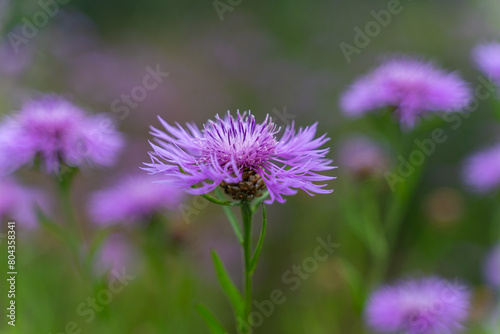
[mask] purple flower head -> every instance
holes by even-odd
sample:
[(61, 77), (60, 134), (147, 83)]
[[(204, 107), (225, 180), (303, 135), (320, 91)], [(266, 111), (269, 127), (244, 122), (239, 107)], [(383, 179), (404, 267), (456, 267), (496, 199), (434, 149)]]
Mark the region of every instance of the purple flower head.
[(485, 276), (489, 284), (498, 289), (500, 289), (500, 245), (497, 245), (491, 252), (488, 257), (486, 261), (484, 270), (485, 272)]
[(493, 43), (483, 44), (479, 45), (474, 48), (472, 55), (477, 67), (486, 75), (496, 82), (500, 84), (500, 43), (492, 42)]
[(462, 328), (462, 323), (467, 319), (469, 304), (469, 294), (465, 287), (436, 277), (417, 280), (409, 280), (395, 285), (382, 288), (372, 294), (368, 302), (365, 312), (366, 320), (369, 327), (376, 332), (385, 333), (428, 334), (447, 334), (454, 333)]
[(183, 192), (176, 187), (169, 184), (163, 184), (156, 178), (145, 175), (137, 175), (122, 179), (115, 185), (103, 190), (96, 192), (91, 198), (89, 204), (89, 211), (94, 221), (99, 224), (107, 225), (117, 223), (131, 223), (149, 218), (156, 213), (168, 209), (174, 209), (181, 203)]
[(389, 167), (389, 158), (387, 153), (375, 140), (361, 135), (359, 135), (348, 138), (342, 145), (339, 152), (339, 164), (348, 171), (360, 179), (372, 176), (380, 176), (384, 174)]
[(387, 60), (372, 72), (357, 80), (344, 94), (341, 99), (341, 108), (347, 116), (357, 117), (380, 108), (389, 107), (395, 108), (395, 113), (403, 127), (412, 128), (416, 123), (418, 118), (427, 112), (441, 111), (446, 112), (457, 111), (467, 106), (471, 98), (471, 92), (466, 83), (456, 73), (448, 73), (438, 68), (434, 64), (416, 59), (404, 57), (400, 57)]
[(0, 177), (0, 219), (11, 219), (17, 222), (19, 226), (29, 229), (37, 228), (37, 220), (36, 209), (37, 207), (45, 213), (47, 213), (49, 205), (47, 199), (41, 191), (34, 189), (25, 187), (19, 184), (18, 182), (11, 178)]
[(27, 164), (33, 164), (36, 158), (40, 158), (44, 170), (49, 173), (58, 173), (61, 163), (74, 167), (81, 167), (85, 163), (96, 166), (111, 166), (115, 161), (118, 153), (124, 143), (122, 135), (115, 130), (111, 121), (106, 115), (87, 115), (83, 110), (64, 99), (57, 96), (49, 95), (37, 100), (28, 102), (23, 106), (21, 111), (6, 118), (0, 125), (0, 172), (9, 173)]
[[(228, 112), (226, 117), (222, 118), (217, 115), (215, 121), (208, 121), (201, 132), (194, 124), (186, 124), (187, 131), (178, 124), (174, 127), (159, 118), (167, 132), (152, 128), (152, 135), (156, 137), (156, 143), (151, 143), (153, 150), (150, 154), (152, 160), (145, 169), (151, 173), (162, 173), (173, 183), (192, 194), (205, 194), (220, 186), (234, 199), (249, 200), (261, 195), (264, 188), (268, 189), (271, 199), (267, 202), (285, 202), (283, 195), (294, 195), (299, 188), (309, 193), (329, 193), (333, 191), (325, 189), (325, 184), (318, 185), (312, 182), (334, 179), (317, 173), (335, 168), (325, 156), (330, 149), (320, 147), (330, 139), (324, 135), (315, 139), (317, 124), (296, 131), (293, 123), (286, 128), (279, 141), (276, 137), (279, 130), (268, 115), (262, 123), (258, 124), (251, 113), (238, 113), (235, 119)], [(201, 183), (198, 188), (192, 187)]]
[(500, 188), (500, 144), (474, 154), (466, 160), (463, 170), (463, 177), (466, 185), (470, 186), (472, 190), (481, 193), (485, 193), (494, 191)]

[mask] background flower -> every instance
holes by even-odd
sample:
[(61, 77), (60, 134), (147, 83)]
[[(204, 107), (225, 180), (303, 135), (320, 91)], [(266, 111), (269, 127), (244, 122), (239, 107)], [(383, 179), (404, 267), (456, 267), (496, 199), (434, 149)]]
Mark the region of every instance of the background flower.
[(492, 43), (481, 44), (475, 47), (472, 54), (476, 65), (482, 72), (498, 83), (500, 83), (500, 43), (494, 42), (490, 42)]
[(467, 290), (463, 287), (439, 278), (432, 277), (418, 280), (405, 281), (392, 286), (385, 287), (373, 293), (366, 307), (366, 322), (372, 330), (383, 333), (430, 334), (453, 333), (460, 329), (467, 317), (469, 305), (469, 295)]
[(378, 142), (371, 138), (361, 135), (357, 135), (350, 137), (343, 142), (339, 150), (339, 163), (345, 171), (354, 175), (360, 179), (364, 179), (367, 177), (376, 177), (381, 176), (388, 170), (390, 163), (388, 153)]
[(92, 166), (110, 166), (115, 162), (117, 155), (124, 143), (123, 136), (114, 129), (113, 123), (109, 117), (104, 115), (88, 115), (80, 108), (61, 97), (50, 95), (26, 103), (19, 112), (6, 117), (0, 125), (0, 171), (11, 172), (26, 164), (33, 164), (38, 157), (46, 173), (55, 173), (59, 171), (61, 163), (74, 167), (79, 167), (86, 163)]
[(165, 210), (174, 209), (181, 203), (183, 196), (182, 192), (174, 186), (163, 183), (156, 177), (145, 175), (134, 175), (117, 179), (115, 184), (103, 190), (97, 191), (91, 198), (89, 202), (88, 209), (93, 220), (97, 223), (104, 225), (118, 223), (128, 223), (139, 222)]
[(462, 172), (465, 184), (469, 186), (471, 190), (483, 193), (494, 191), (500, 187), (500, 145), (495, 146), (476, 153), (470, 156), (465, 162)]
[(359, 79), (343, 94), (340, 104), (344, 114), (350, 117), (358, 117), (368, 112), (385, 107), (394, 107), (397, 116), (402, 125), (407, 128), (412, 128), (420, 116), (427, 112), (443, 111), (447, 112), (460, 110), (467, 106), (471, 98), (471, 93), (466, 83), (456, 73), (448, 73), (432, 64), (415, 58), (405, 57), (395, 57), (386, 61), (370, 73)]

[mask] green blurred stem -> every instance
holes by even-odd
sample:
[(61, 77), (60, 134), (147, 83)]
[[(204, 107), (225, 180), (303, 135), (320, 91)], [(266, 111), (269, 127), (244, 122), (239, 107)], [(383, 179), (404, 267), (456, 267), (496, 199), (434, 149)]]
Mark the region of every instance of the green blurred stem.
[(245, 302), (245, 320), (249, 320), (249, 317), (252, 310), (252, 288), (253, 284), (252, 261), (252, 227), (253, 211), (251, 207), (249, 202), (244, 202), (241, 207), (244, 231), (244, 241), (243, 245), (244, 259), (244, 282), (245, 296), (244, 294)]

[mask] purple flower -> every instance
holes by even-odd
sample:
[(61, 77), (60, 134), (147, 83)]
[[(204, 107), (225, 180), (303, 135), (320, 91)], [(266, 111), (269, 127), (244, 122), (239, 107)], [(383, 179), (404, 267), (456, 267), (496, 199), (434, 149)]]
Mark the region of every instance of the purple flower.
[(500, 245), (497, 245), (490, 253), (485, 264), (485, 276), (489, 284), (490, 284), (496, 288), (500, 288)]
[[(312, 182), (334, 179), (317, 173), (335, 168), (325, 156), (330, 149), (320, 147), (330, 139), (324, 135), (315, 139), (317, 124), (295, 131), (294, 124), (287, 126), (280, 140), (275, 137), (279, 130), (268, 115), (261, 124), (256, 123), (254, 116), (246, 112), (234, 118), (228, 112), (224, 120), (217, 115), (215, 121), (208, 121), (201, 132), (194, 124), (186, 124), (187, 131), (178, 124), (175, 128), (159, 118), (167, 133), (152, 127), (152, 133), (156, 138), (156, 144), (150, 143), (155, 151), (150, 153), (152, 161), (145, 169), (151, 173), (162, 173), (173, 183), (192, 194), (206, 194), (220, 185), (227, 194), (238, 200), (251, 200), (256, 196), (260, 196), (266, 187), (271, 198), (268, 202), (285, 202), (283, 195), (294, 195), (299, 188), (309, 193), (329, 193), (333, 191), (324, 189), (325, 184), (318, 185)], [(201, 183), (198, 188), (192, 187)]]
[(125, 268), (130, 266), (135, 267), (137, 259), (137, 252), (124, 236), (118, 233), (111, 234), (101, 248), (95, 264), (95, 269), (97, 273), (101, 275), (107, 272), (120, 272)]
[(475, 62), (477, 67), (485, 74), (491, 78), (498, 83), (500, 83), (500, 43), (491, 42), (491, 43), (478, 45), (473, 51), (473, 58)]
[(445, 334), (454, 333), (462, 328), (462, 323), (467, 319), (469, 304), (469, 292), (463, 287), (436, 277), (432, 277), (419, 280), (413, 280), (402, 282), (394, 286), (388, 286), (380, 289), (372, 294), (368, 302), (365, 313), (367, 323), (372, 330), (382, 333), (431, 334)]
[(123, 136), (114, 129), (112, 121), (106, 115), (87, 115), (83, 110), (64, 99), (57, 96), (49, 95), (40, 99), (26, 103), (20, 112), (7, 117), (0, 125), (0, 172), (11, 172), (27, 164), (33, 164), (36, 158), (40, 158), (45, 171), (51, 173), (58, 173), (61, 163), (74, 167), (80, 167), (85, 163), (96, 166), (111, 166), (115, 161), (118, 153), (124, 143)]
[(357, 135), (349, 138), (343, 143), (339, 151), (339, 163), (345, 170), (361, 179), (372, 176), (379, 176), (384, 174), (389, 167), (389, 158), (387, 152), (374, 140), (365, 136)]
[(416, 59), (404, 57), (400, 57), (387, 60), (372, 72), (356, 81), (344, 94), (341, 99), (341, 108), (347, 116), (358, 117), (376, 109), (392, 106), (403, 127), (412, 128), (419, 117), (428, 112), (442, 111), (446, 112), (457, 111), (467, 106), (471, 98), (471, 93), (466, 83), (456, 73), (448, 73), (438, 68), (434, 64)]
[(160, 211), (168, 209), (174, 209), (181, 203), (183, 192), (174, 186), (167, 184), (163, 184), (155, 178), (150, 176), (141, 175), (139, 176), (132, 176), (122, 179), (115, 185), (103, 190), (96, 192), (91, 198), (89, 204), (89, 211), (94, 221), (97, 223), (105, 225), (124, 222), (125, 223), (131, 223), (149, 218), (154, 214)]
[(500, 145), (497, 145), (474, 154), (466, 160), (463, 170), (463, 177), (466, 184), (471, 187), (473, 191), (484, 193), (495, 191), (500, 187)]
[(6, 178), (0, 177), (0, 219), (4, 220), (11, 219), (17, 222), (20, 227), (24, 227), (30, 229), (37, 227), (37, 216), (35, 211), (37, 207), (45, 213), (48, 211), (48, 201), (42, 192), (38, 190), (22, 186), (15, 180), (11, 178)]

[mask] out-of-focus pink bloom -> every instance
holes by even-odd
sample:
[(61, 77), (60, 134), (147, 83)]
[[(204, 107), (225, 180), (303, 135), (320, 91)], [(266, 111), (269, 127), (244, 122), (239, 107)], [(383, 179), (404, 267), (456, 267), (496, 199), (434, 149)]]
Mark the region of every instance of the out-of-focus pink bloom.
[(402, 282), (396, 285), (382, 288), (371, 295), (366, 308), (366, 321), (369, 327), (376, 332), (385, 333), (428, 334), (456, 333), (462, 326), (468, 315), (469, 303), (469, 294), (466, 288), (440, 278), (432, 277), (419, 280), (411, 280)]
[(500, 188), (500, 144), (476, 153), (469, 157), (466, 161), (462, 173), (465, 184), (467, 185), (474, 191), (482, 193), (492, 192)]
[(114, 233), (108, 237), (102, 246), (97, 257), (97, 260), (95, 264), (95, 269), (99, 275), (107, 273), (113, 274), (113, 272), (121, 273), (124, 268), (126, 272), (132, 272), (128, 268), (131, 266), (136, 266), (137, 255), (133, 245), (124, 236), (119, 233)]
[(37, 227), (38, 221), (36, 211), (37, 208), (46, 214), (49, 208), (47, 197), (39, 190), (22, 186), (18, 182), (11, 178), (0, 177), (0, 219), (12, 219), (22, 228), (32, 229)]
[(49, 173), (59, 173), (61, 163), (74, 167), (80, 167), (86, 163), (92, 166), (113, 166), (119, 152), (124, 144), (123, 136), (115, 130), (112, 120), (103, 114), (93, 115), (88, 115), (80, 108), (58, 96), (49, 95), (37, 100), (28, 102), (23, 106), (21, 111), (6, 117), (0, 125), (0, 172), (9, 173), (27, 164), (33, 164), (36, 158), (40, 158), (45, 171)]
[(500, 43), (494, 42), (485, 44), (481, 44), (475, 47), (472, 53), (475, 62), (477, 67), (486, 75), (490, 77), (496, 82), (500, 84)]
[(99, 224), (106, 225), (118, 223), (129, 223), (138, 222), (162, 211), (177, 208), (183, 198), (183, 193), (176, 187), (169, 184), (161, 183), (157, 177), (145, 175), (137, 175), (119, 179), (117, 183), (106, 189), (96, 192), (91, 198), (89, 204), (89, 211), (94, 221)]
[(471, 93), (467, 84), (455, 73), (448, 73), (431, 63), (408, 57), (399, 57), (388, 60), (367, 75), (357, 80), (342, 96), (340, 104), (343, 111), (348, 117), (357, 117), (380, 108), (389, 107), (394, 107), (396, 115), (404, 128), (412, 128), (416, 123), (418, 118), (428, 112), (435, 112), (440, 111), (447, 112), (458, 111), (466, 107), (471, 98)]
[(342, 143), (339, 152), (339, 164), (345, 171), (354, 175), (361, 179), (368, 177), (375, 176), (375, 177), (383, 175), (389, 169), (389, 158), (387, 153), (381, 145), (374, 140), (365, 136), (359, 135), (348, 138), (345, 142)]

